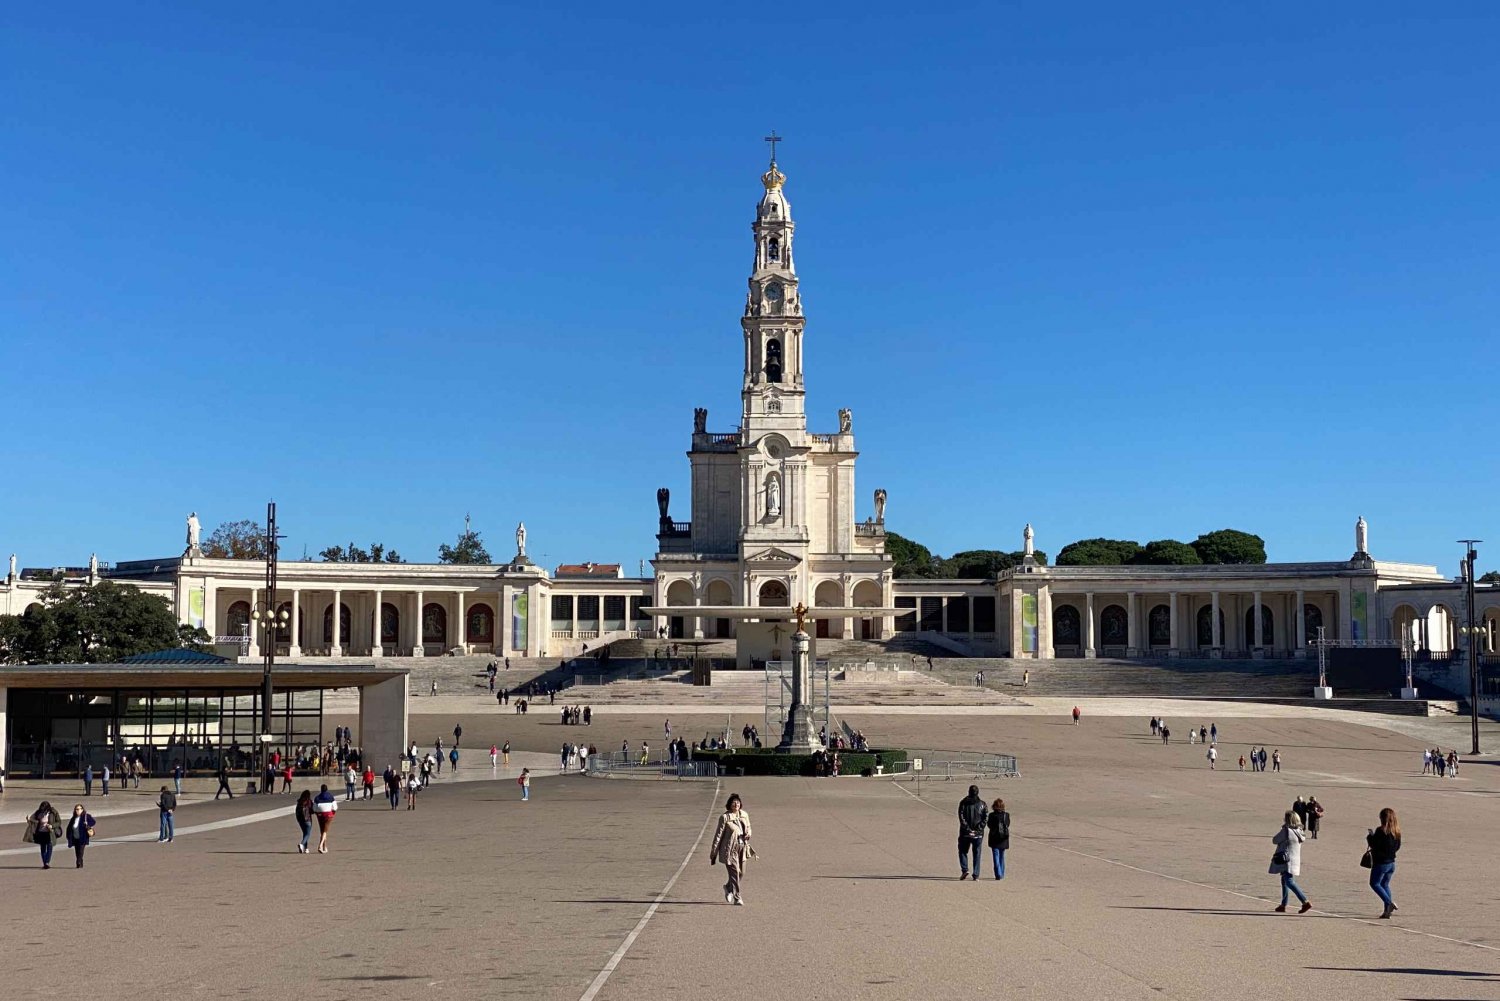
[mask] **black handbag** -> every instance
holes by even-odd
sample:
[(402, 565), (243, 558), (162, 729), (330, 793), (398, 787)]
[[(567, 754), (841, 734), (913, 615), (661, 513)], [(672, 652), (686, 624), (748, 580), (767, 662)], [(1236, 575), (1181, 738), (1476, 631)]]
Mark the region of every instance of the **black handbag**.
[(1367, 848), (1363, 854), (1359, 863), (1362, 868), (1369, 869), (1373, 868), (1373, 853), (1371, 849)]

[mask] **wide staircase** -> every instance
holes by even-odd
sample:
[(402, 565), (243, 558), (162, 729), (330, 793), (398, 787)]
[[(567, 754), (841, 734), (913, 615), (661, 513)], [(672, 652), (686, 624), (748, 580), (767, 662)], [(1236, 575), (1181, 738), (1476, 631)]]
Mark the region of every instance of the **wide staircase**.
[[(511, 670), (504, 669), (504, 658), (487, 655), (466, 655), (462, 656), (406, 657), (380, 657), (373, 662), (382, 667), (403, 667), (409, 670), (409, 690), (415, 698), (433, 695), (433, 683), (437, 685), (436, 695), (488, 694), (487, 666), (494, 660), (500, 665), (496, 682), (497, 691), (501, 688), (516, 689), (533, 681), (562, 687), (572, 683), (574, 671), (571, 661), (566, 668), (559, 668), (559, 659), (510, 657)], [(347, 665), (369, 666), (372, 662), (370, 658), (317, 658), (316, 665)]]
[[(623, 679), (596, 686), (582, 686), (568, 691), (569, 701), (602, 706), (716, 705), (759, 706), (779, 698), (774, 679), (769, 686), (763, 671), (714, 671), (709, 686), (693, 686), (689, 672), (682, 671), (648, 679), (636, 678)], [(837, 707), (915, 705), (1020, 705), (1017, 698), (992, 689), (953, 685), (922, 672), (900, 671), (848, 672), (830, 680), (830, 701)]]

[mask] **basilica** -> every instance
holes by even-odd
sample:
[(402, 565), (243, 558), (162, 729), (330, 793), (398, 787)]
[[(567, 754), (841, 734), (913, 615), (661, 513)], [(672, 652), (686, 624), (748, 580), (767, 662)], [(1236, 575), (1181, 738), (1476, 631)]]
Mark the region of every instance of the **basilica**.
[[(808, 425), (804, 300), (795, 261), (795, 224), (783, 174), (774, 159), (762, 177), (752, 225), (753, 257), (742, 314), (741, 407), (736, 426), (711, 432), (705, 409), (694, 412), (689, 451), (691, 490), (677, 515), (668, 490), (659, 489), (654, 575), (635, 579), (532, 564), (520, 531), (514, 558), (497, 565), (281, 562), (276, 609), (286, 613), (271, 637), (251, 628), (252, 614), (266, 610), (264, 562), (206, 558), (193, 531), (179, 556), (64, 570), (65, 581), (116, 579), (168, 597), (182, 622), (208, 629), (223, 652), (255, 660), (269, 641), (290, 658), (418, 657), (462, 653), (563, 659), (617, 639), (638, 637), (731, 638), (752, 627), (739, 619), (697, 614), (694, 609), (797, 606), (841, 610), (814, 620), (818, 638), (881, 641), (912, 634), (956, 655), (1029, 659), (1114, 657), (1301, 658), (1315, 645), (1400, 646), (1442, 654), (1464, 644), (1462, 585), (1431, 566), (1378, 561), (1370, 551), (1368, 526), (1359, 518), (1348, 560), (1251, 565), (1046, 567), (1032, 558), (1033, 528), (1016, 526), (1028, 559), (990, 580), (896, 579), (885, 546), (885, 489), (859, 495), (854, 478), (858, 454), (852, 408), (837, 409), (836, 423), (814, 432)], [(57, 568), (20, 571), (14, 555), (0, 588), (0, 614), (23, 614), (49, 586)], [(1481, 586), (1476, 616), (1484, 652), (1496, 650), (1500, 588)], [(999, 550), (1012, 549), (1011, 539), (981, 541)]]

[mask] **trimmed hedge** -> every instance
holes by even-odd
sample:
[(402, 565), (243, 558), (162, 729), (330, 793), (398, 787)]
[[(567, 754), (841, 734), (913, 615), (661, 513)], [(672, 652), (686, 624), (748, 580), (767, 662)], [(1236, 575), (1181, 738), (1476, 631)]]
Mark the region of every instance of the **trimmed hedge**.
[[(770, 748), (738, 748), (740, 749), (691, 751), (692, 761), (717, 761), (722, 771), (732, 772), (737, 769), (743, 769), (746, 776), (814, 776), (814, 756), (810, 754), (781, 754)], [(842, 775), (857, 775), (868, 771), (873, 774), (876, 764), (881, 765), (888, 771), (896, 764), (907, 760), (907, 751), (903, 749), (878, 749), (869, 752), (839, 751)]]

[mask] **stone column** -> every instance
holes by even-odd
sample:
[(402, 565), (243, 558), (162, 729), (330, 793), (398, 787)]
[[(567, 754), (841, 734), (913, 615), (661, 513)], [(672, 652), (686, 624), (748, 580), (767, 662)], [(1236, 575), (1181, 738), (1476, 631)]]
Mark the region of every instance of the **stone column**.
[[(693, 618), (693, 638), (698, 639), (704, 639), (704, 634), (702, 624), (702, 618), (695, 615)], [(701, 607), (703, 603), (702, 598), (695, 587), (694, 604), (696, 606)]]
[(457, 646), (462, 654), (468, 654), (467, 625), (465, 611), (465, 597), (464, 592), (460, 591), (455, 594), (455, 605), (457, 612), (458, 627), (456, 634)]
[(1094, 592), (1086, 592), (1085, 626), (1084, 633), (1084, 647), (1083, 654), (1084, 658), (1096, 658)]
[(1223, 638), (1220, 617), (1220, 591), (1214, 590), (1211, 594), (1211, 643), (1210, 658), (1222, 657)]
[(1037, 657), (1043, 659), (1056, 659), (1053, 626), (1053, 609), (1050, 585), (1044, 584), (1037, 589), (1038, 636), (1037, 645)]
[(1179, 593), (1171, 592), (1169, 596), (1169, 642), (1168, 657), (1177, 657), (1181, 655), (1181, 648), (1179, 634)]
[(1256, 590), (1253, 594), (1254, 607), (1252, 615), (1253, 619), (1253, 637), (1255, 650), (1253, 655), (1257, 658), (1262, 658), (1264, 654), (1265, 639), (1263, 632), (1262, 591)]
[(1305, 592), (1300, 589), (1295, 592), (1294, 598), (1295, 602), (1293, 623), (1294, 633), (1292, 639), (1292, 646), (1294, 650), (1294, 656), (1298, 659), (1305, 659), (1307, 655), (1306, 644)]
[(253, 616), (258, 602), (259, 588), (252, 586), (250, 590), (250, 605), (252, 616), (249, 625), (249, 642), (247, 652), (247, 657), (253, 660), (261, 658), (260, 640), (262, 627)]
[(294, 659), (302, 656), (301, 641), (301, 606), (300, 589), (293, 589), (288, 657)]
[(413, 627), (411, 657), (421, 657), (426, 656), (423, 641), (423, 623), (422, 618), (424, 603), (424, 592), (420, 590), (414, 594), (415, 604), (415, 613), (412, 619)]
[(383, 656), (382, 635), (382, 622), (383, 592), (377, 589), (374, 593), (374, 607), (372, 615), (372, 632), (371, 655), (375, 657)]
[(1127, 592), (1127, 656), (1132, 657), (1140, 656), (1141, 652), (1137, 614), (1137, 594), (1133, 592)]
[(359, 690), (359, 723), (357, 735), (369, 761), (376, 763), (387, 761), (394, 762), (403, 756), (408, 742), (408, 680), (404, 675), (377, 683), (361, 686)]
[(512, 593), (512, 587), (508, 584), (503, 584), (500, 593), (500, 609), (497, 615), (497, 639), (500, 643), (499, 652), (502, 657), (510, 655), (513, 644), (513, 633), (511, 613)]
[(806, 632), (799, 630), (792, 638), (792, 676), (793, 688), (791, 702), (782, 737), (776, 750), (786, 753), (811, 753), (820, 747), (818, 734), (812, 725), (812, 706), (806, 703), (810, 690), (810, 638)]
[(579, 621), (578, 616), (579, 596), (570, 594), (569, 599), (571, 612), (569, 630), (569, 640), (573, 641), (577, 640), (579, 633)]
[(329, 654), (334, 657), (343, 656), (343, 639), (341, 629), (341, 614), (342, 608), (341, 591), (336, 588), (333, 592), (333, 599), (331, 611), (332, 641)]

